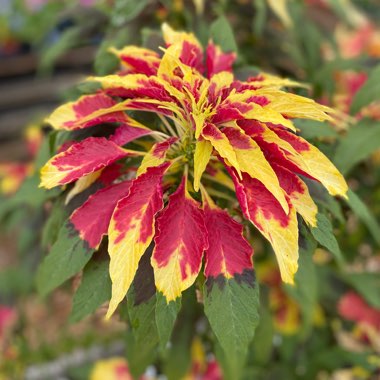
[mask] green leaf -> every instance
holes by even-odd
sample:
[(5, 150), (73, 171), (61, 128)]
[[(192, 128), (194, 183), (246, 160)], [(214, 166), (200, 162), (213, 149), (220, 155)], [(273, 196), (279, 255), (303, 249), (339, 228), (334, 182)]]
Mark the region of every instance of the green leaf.
[(211, 38), (213, 39), (214, 43), (220, 46), (224, 52), (237, 52), (238, 50), (233, 31), (228, 21), (224, 16), (220, 16), (218, 19), (211, 24), (210, 31)]
[(297, 302), (301, 309), (303, 317), (303, 323), (304, 327), (301, 333), (303, 335), (309, 333), (312, 326), (314, 312), (317, 306), (318, 294), (318, 281), (316, 272), (312, 257), (317, 245), (315, 241), (303, 225), (300, 229), (299, 250), (299, 258), (298, 262), (299, 268), (295, 276), (295, 286), (284, 285), (286, 292)]
[(0, 296), (3, 301), (8, 297), (11, 299), (18, 296), (30, 294), (32, 289), (33, 281), (33, 274), (31, 270), (24, 265), (22, 266), (19, 265), (14, 267), (10, 266), (5, 269), (0, 271)]
[(252, 355), (248, 355), (254, 362), (254, 364), (264, 365), (270, 361), (273, 349), (273, 340), (274, 332), (273, 317), (267, 305), (264, 305), (262, 301), (260, 304), (260, 321), (258, 326), (252, 343)]
[(147, 366), (155, 361), (157, 348), (159, 340), (155, 319), (156, 297), (156, 291), (154, 281), (153, 268), (151, 267), (150, 260), (152, 251), (150, 248), (143, 256), (140, 261), (132, 286), (127, 295), (128, 313), (131, 330), (127, 337), (127, 357), (131, 373), (137, 378), (144, 372)]
[(301, 119), (295, 119), (295, 126), (301, 130), (301, 134), (304, 138), (309, 139), (319, 138), (332, 137), (337, 137), (338, 135), (337, 133), (331, 125), (325, 122), (321, 122), (313, 120)]
[(74, 296), (72, 309), (69, 321), (74, 323), (79, 321), (88, 315), (94, 312), (105, 302), (111, 298), (111, 281), (109, 275), (109, 264), (108, 260), (100, 261), (91, 260), (84, 269), (81, 283)]
[(255, 15), (253, 21), (253, 28), (254, 32), (257, 36), (261, 36), (264, 30), (265, 24), (266, 26), (267, 16), (267, 5), (265, 0), (253, 0), (253, 4), (255, 8)]
[(103, 40), (97, 52), (95, 57), (94, 68), (97, 75), (105, 75), (110, 74), (114, 72), (118, 69), (120, 63), (118, 57), (112, 53), (108, 52), (110, 47), (120, 48), (126, 45), (131, 42), (131, 37), (130, 28), (126, 26), (110, 37)]
[(346, 136), (341, 139), (337, 147), (333, 161), (343, 174), (347, 174), (355, 165), (369, 157), (373, 152), (380, 148), (380, 125), (378, 121), (368, 120), (362, 120), (356, 125), (350, 128)]
[(61, 33), (58, 40), (53, 44), (48, 47), (42, 54), (40, 58), (40, 70), (45, 71), (51, 70), (53, 66), (58, 58), (63, 55), (66, 51), (73, 47), (77, 45), (81, 35), (82, 31), (82, 26), (73, 26), (66, 30)]
[(94, 250), (88, 247), (87, 243), (83, 241), (73, 229), (69, 222), (66, 222), (61, 229), (58, 237), (49, 254), (43, 260), (38, 269), (36, 280), (37, 289), (40, 295), (44, 296), (63, 283), (82, 269), (90, 259)]
[(368, 105), (373, 102), (380, 99), (380, 83), (379, 79), (380, 75), (380, 65), (378, 65), (374, 68), (373, 68), (369, 74), (368, 78), (364, 85), (360, 88), (354, 97), (351, 106), (351, 113), (354, 114), (358, 113), (363, 107)]
[(196, 299), (194, 288), (193, 287), (183, 292), (182, 305), (183, 305), (176, 322), (174, 330), (172, 334), (170, 346), (165, 354), (163, 366), (163, 372), (169, 380), (183, 379), (190, 368), (191, 362), (191, 348), (193, 337), (194, 339), (195, 324), (197, 312), (200, 312), (200, 306)]
[(376, 308), (380, 308), (380, 278), (378, 273), (347, 273), (342, 276), (343, 280), (352, 286), (357, 292), (361, 294), (366, 301), (372, 306)]
[(246, 271), (241, 275), (235, 275), (234, 278), (226, 279), (221, 275), (216, 278), (211, 277), (206, 280), (204, 287), (204, 310), (212, 329), (216, 336), (220, 345), (225, 353), (226, 365), (227, 372), (225, 375), (227, 379), (239, 379), (241, 375), (246, 358), (248, 347), (253, 338), (255, 330), (259, 321), (259, 291), (255, 276), (253, 269), (252, 271)]
[(156, 296), (156, 323), (158, 332), (160, 339), (160, 350), (164, 351), (171, 336), (177, 317), (179, 311), (181, 307), (181, 298), (177, 298), (177, 299), (168, 303), (165, 296), (160, 292)]
[(116, 27), (120, 27), (124, 24), (136, 18), (141, 14), (145, 7), (149, 4), (150, 0), (116, 0), (113, 8), (114, 10), (112, 14), (111, 21), (112, 26)]
[(339, 265), (343, 265), (345, 261), (333, 232), (333, 228), (331, 223), (329, 219), (324, 215), (318, 212), (317, 219), (317, 226), (310, 229), (313, 236), (321, 245), (327, 249), (333, 254)]
[(373, 237), (376, 242), (380, 247), (380, 227), (379, 223), (363, 201), (359, 198), (357, 194), (350, 189), (347, 194), (349, 199), (345, 201), (359, 219), (366, 225)]
[(41, 244), (43, 248), (47, 248), (51, 246), (57, 240), (60, 228), (64, 222), (67, 217), (67, 211), (64, 206), (64, 198), (62, 197), (56, 200), (49, 216), (44, 226), (42, 231)]

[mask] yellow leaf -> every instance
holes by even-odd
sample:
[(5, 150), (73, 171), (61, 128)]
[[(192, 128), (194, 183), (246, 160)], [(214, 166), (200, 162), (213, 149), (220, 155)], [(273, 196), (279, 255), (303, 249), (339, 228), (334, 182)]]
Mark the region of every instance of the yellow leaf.
[(194, 191), (199, 192), (200, 180), (205, 169), (210, 159), (213, 148), (210, 142), (206, 140), (196, 141), (196, 145), (194, 157)]

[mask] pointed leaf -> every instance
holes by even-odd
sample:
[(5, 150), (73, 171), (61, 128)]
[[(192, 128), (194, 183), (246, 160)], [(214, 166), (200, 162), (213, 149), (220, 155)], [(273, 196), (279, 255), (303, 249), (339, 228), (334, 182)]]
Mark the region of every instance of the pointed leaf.
[(63, 283), (82, 269), (90, 259), (94, 250), (88, 246), (88, 244), (80, 238), (78, 234), (74, 230), (70, 223), (66, 222), (62, 227), (59, 233), (59, 235), (50, 252), (44, 259), (38, 269), (36, 281), (37, 289), (40, 294), (44, 296)]
[(255, 330), (259, 321), (259, 292), (253, 269), (245, 271), (242, 275), (236, 275), (232, 278), (226, 278), (222, 275), (216, 277), (209, 277), (206, 281), (204, 288), (204, 303), (205, 313), (210, 323), (212, 329), (225, 353), (225, 358), (231, 373), (225, 374), (227, 379), (239, 379), (247, 356), (248, 346), (253, 338)]
[(49, 160), (41, 170), (41, 186), (49, 189), (55, 186), (69, 183), (74, 181), (79, 178), (105, 167), (115, 161), (121, 158), (126, 157), (129, 153), (124, 150), (114, 143), (104, 138), (90, 137), (80, 142), (73, 144), (65, 151), (58, 154)]
[(307, 187), (305, 183), (296, 175), (289, 170), (278, 165), (272, 163), (272, 166), (277, 175), (281, 186), (289, 197), (292, 203), (296, 210), (303, 218), (308, 224), (312, 226), (316, 226), (317, 222), (316, 218), (318, 211), (317, 207), (310, 195)]
[(164, 351), (170, 338), (179, 312), (181, 308), (181, 298), (179, 297), (172, 301), (168, 302), (167, 298), (160, 292), (157, 293), (156, 312), (156, 323), (159, 336), (159, 342), (161, 351)]
[(239, 164), (237, 160), (236, 154), (231, 144), (225, 135), (214, 125), (208, 122), (204, 128), (203, 127), (202, 133), (202, 137), (210, 142), (212, 145), (222, 158), (226, 159), (230, 165), (231, 164), (235, 169), (240, 174), (240, 169)]
[(186, 177), (184, 177), (176, 192), (170, 196), (168, 205), (160, 214), (156, 222), (157, 231), (152, 259), (152, 263), (154, 270), (156, 287), (166, 298), (168, 303), (175, 300), (181, 296), (182, 292), (193, 284), (199, 272), (202, 261), (203, 252), (208, 246), (205, 226), (203, 212), (196, 201), (192, 199), (186, 189)]
[(90, 247), (97, 248), (102, 240), (103, 235), (107, 234), (108, 229), (112, 214), (118, 201), (128, 195), (132, 182), (130, 181), (125, 181), (100, 190), (88, 198), (88, 200), (80, 207), (74, 211), (70, 218), (70, 220), (74, 227), (78, 232), (81, 238), (87, 242)]
[(268, 189), (281, 205), (286, 214), (289, 212), (288, 202), (287, 201), (283, 190), (280, 186), (279, 181), (275, 172), (269, 164), (260, 148), (255, 141), (245, 134), (244, 131), (239, 128), (225, 127), (227, 128), (223, 128), (223, 132), (227, 137), (231, 144), (235, 152), (241, 171), (248, 173), (251, 178), (255, 178), (261, 182)]
[(148, 249), (140, 260), (136, 275), (127, 296), (128, 302), (128, 310), (130, 325), (132, 331), (127, 342), (127, 357), (131, 372), (136, 377), (140, 376), (145, 370), (148, 365), (154, 362), (156, 355), (156, 350), (159, 340), (155, 319), (156, 295), (154, 280), (153, 270), (150, 263), (152, 249)]
[(206, 226), (209, 238), (209, 246), (205, 254), (205, 272), (206, 280), (204, 290), (204, 305), (206, 315), (214, 332), (226, 355), (226, 359), (236, 378), (238, 378), (246, 357), (248, 346), (253, 337), (259, 319), (258, 312), (259, 302), (258, 289), (252, 264), (252, 257), (253, 251), (249, 244), (242, 235), (243, 228), (225, 212), (216, 207), (204, 193), (204, 207)]
[(302, 160), (295, 155), (285, 152), (287, 158), (291, 161), (300, 166), (300, 168), (318, 180), (324, 185), (331, 195), (339, 195), (343, 197), (347, 197), (348, 186), (342, 175), (340, 173), (327, 157), (315, 147), (302, 138), (284, 130), (284, 129), (277, 128), (272, 130), (277, 134), (279, 138), (290, 144), (302, 158)]
[(333, 254), (336, 259), (338, 263), (342, 265), (345, 261), (333, 232), (333, 228), (329, 219), (323, 214), (319, 213), (317, 216), (317, 226), (311, 229), (311, 232), (313, 236), (320, 244), (326, 248)]
[(211, 38), (213, 39), (215, 43), (221, 47), (223, 51), (228, 52), (237, 52), (237, 46), (234, 35), (233, 31), (228, 21), (224, 16), (220, 16), (218, 19), (211, 24), (210, 29)]
[(99, 93), (92, 95), (87, 95), (80, 97), (77, 101), (67, 103), (57, 108), (45, 121), (51, 125), (56, 129), (74, 130), (78, 129), (87, 128), (98, 124), (119, 122), (123, 123), (127, 121), (128, 117), (125, 113), (115, 109), (117, 102), (110, 97), (103, 93)]
[(132, 282), (138, 267), (140, 259), (151, 242), (155, 231), (154, 220), (155, 214), (163, 207), (161, 180), (169, 164), (162, 164), (164, 165), (148, 169), (147, 172), (136, 178), (133, 182), (128, 195), (119, 201), (113, 213), (108, 232), (109, 238), (110, 270), (110, 274), (112, 282), (112, 296), (109, 308), (107, 314), (107, 319), (111, 316), (125, 296)]
[(173, 143), (177, 141), (177, 138), (173, 137), (161, 142), (154, 144), (150, 151), (145, 155), (141, 163), (139, 169), (138, 167), (137, 175), (139, 175), (146, 172), (147, 168), (161, 165), (165, 161), (167, 152)]
[(206, 168), (211, 156), (213, 148), (210, 142), (206, 140), (197, 140), (196, 143), (194, 157), (194, 190), (199, 191), (200, 182), (202, 175)]
[(100, 306), (111, 298), (111, 283), (109, 275), (109, 264), (108, 260), (102, 261), (91, 260), (85, 268), (83, 272), (81, 283), (74, 296), (73, 301), (72, 309), (70, 317), (70, 322), (74, 323), (95, 312)]
[(271, 244), (275, 252), (280, 269), (282, 279), (284, 282), (292, 284), (294, 281), (294, 276), (298, 268), (298, 223), (294, 206), (289, 201), (289, 214), (286, 215), (278, 202), (262, 183), (255, 179), (250, 178), (248, 175), (243, 173), (243, 178), (240, 182), (232, 172), (235, 185), (237, 197), (241, 208), (246, 218), (252, 222), (256, 227)]
[(222, 275), (227, 278), (231, 278), (237, 275), (242, 275), (244, 271), (252, 269), (252, 261), (253, 249), (243, 236), (243, 226), (237, 222), (225, 211), (220, 209), (204, 193), (204, 207), (205, 223), (208, 235), (209, 246), (205, 254), (205, 267), (204, 271), (207, 278)]

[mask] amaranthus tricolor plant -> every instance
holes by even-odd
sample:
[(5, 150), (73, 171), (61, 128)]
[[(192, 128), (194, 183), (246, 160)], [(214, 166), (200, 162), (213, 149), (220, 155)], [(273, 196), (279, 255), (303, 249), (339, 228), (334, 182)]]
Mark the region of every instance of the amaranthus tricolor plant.
[[(104, 237), (108, 235), (109, 273), (112, 283), (112, 294), (106, 318), (110, 318), (128, 293), (144, 254), (151, 255), (159, 312), (156, 319), (162, 346), (166, 345), (178, 312), (182, 293), (197, 281), (200, 286), (205, 281), (201, 300), (204, 304), (205, 313), (223, 349), (243, 358), (257, 323), (258, 292), (252, 259), (253, 249), (243, 233), (242, 218), (252, 223), (271, 244), (276, 255), (283, 282), (292, 284), (298, 267), (298, 213), (310, 227), (316, 226), (317, 208), (301, 176), (320, 182), (330, 194), (346, 197), (347, 183), (331, 162), (316, 148), (298, 135), (292, 119), (301, 118), (331, 122), (334, 111), (307, 98), (284, 91), (284, 87), (298, 87), (298, 83), (263, 73), (243, 81), (235, 79), (232, 69), (236, 54), (224, 52), (210, 40), (205, 52), (193, 34), (173, 31), (168, 25), (163, 25), (163, 33), (166, 46), (158, 52), (134, 46), (112, 51), (119, 57), (122, 70), (115, 75), (88, 78), (99, 85), (99, 91), (59, 107), (47, 120), (54, 129), (72, 132), (93, 128), (97, 135), (68, 143), (41, 169), (41, 186), (49, 189), (74, 183), (69, 194), (69, 199), (96, 183), (99, 188), (70, 216), (70, 229), (77, 231), (87, 247), (88, 255), (98, 249)], [(147, 277), (133, 290), (144, 297)], [(225, 310), (225, 304), (233, 305), (231, 316)], [(240, 206), (242, 216), (236, 215), (237, 201)], [(241, 337), (236, 348), (235, 335)]]

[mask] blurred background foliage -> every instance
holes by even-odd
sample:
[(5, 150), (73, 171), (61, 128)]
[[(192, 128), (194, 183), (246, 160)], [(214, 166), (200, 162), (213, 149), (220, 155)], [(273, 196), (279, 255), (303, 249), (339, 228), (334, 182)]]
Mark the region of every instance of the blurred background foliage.
[[(227, 51), (239, 52), (235, 73), (241, 79), (261, 71), (292, 78), (309, 84), (299, 92), (336, 108), (340, 115), (334, 124), (298, 120), (299, 133), (319, 147), (345, 175), (351, 188), (348, 201), (333, 199), (317, 185), (309, 188), (318, 203), (323, 231), (313, 235), (320, 246), (306, 242), (301, 248), (300, 265), (295, 287), (283, 286), (269, 247), (256, 232), (251, 231), (255, 254), (255, 264), (261, 288), (261, 321), (251, 348), (244, 379), (378, 379), (380, 375), (380, 22), (380, 5), (378, 0), (188, 0), (0, 0), (0, 89), (0, 218), (1, 222), (0, 283), (0, 379), (87, 379), (129, 379), (129, 373), (145, 373), (145, 379), (155, 378), (155, 373), (163, 373), (170, 379), (219, 379), (223, 359), (220, 352), (210, 357), (210, 332), (200, 315), (194, 295), (188, 294), (194, 307), (181, 313), (170, 353), (145, 371), (146, 363), (134, 352), (130, 334), (116, 319), (106, 325), (102, 319), (103, 309), (88, 317), (92, 310), (77, 303), (72, 312), (72, 295), (81, 281), (80, 275), (47, 298), (40, 298), (35, 292), (34, 275), (41, 258), (56, 239), (59, 228), (75, 205), (51, 202), (58, 194), (38, 189), (39, 169), (64, 136), (49, 133), (42, 117), (63, 100), (73, 99), (90, 90), (76, 82), (92, 72), (102, 76), (117, 70), (118, 62), (108, 49), (128, 44), (141, 45), (154, 49), (161, 44), (160, 25), (165, 21), (175, 28), (193, 31), (204, 44), (211, 37)], [(92, 280), (106, 288), (107, 282), (97, 276), (97, 268), (92, 268)], [(124, 360), (126, 346), (129, 364)]]

